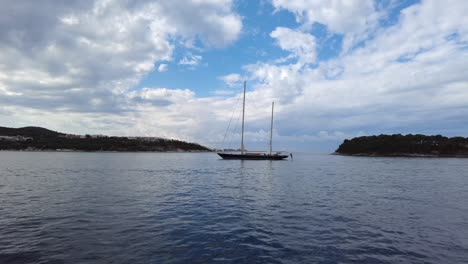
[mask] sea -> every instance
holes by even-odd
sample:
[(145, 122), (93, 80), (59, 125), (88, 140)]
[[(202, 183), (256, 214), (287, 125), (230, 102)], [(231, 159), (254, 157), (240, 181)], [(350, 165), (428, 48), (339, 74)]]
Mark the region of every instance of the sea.
[(383, 158), (349, 157), (321, 154), (294, 153), (293, 159), (282, 161), (255, 161), (221, 160), (215, 153), (106, 153), (56, 152), (0, 152), (0, 263), (194, 263), (468, 263), (468, 159), (446, 158)]

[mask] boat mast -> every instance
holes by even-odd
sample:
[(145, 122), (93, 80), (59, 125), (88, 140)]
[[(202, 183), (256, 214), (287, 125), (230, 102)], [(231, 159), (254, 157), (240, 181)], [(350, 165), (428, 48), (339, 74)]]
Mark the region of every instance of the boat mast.
[(271, 122), (270, 138), (270, 148), (269, 152), (271, 156), (272, 154), (272, 144), (273, 128), (273, 120), (274, 104), (274, 100), (272, 103), (272, 107)]
[(243, 99), (243, 103), (242, 120), (242, 126), (241, 143), (241, 154), (244, 154), (244, 125), (245, 107), (245, 103), (246, 85), (246, 81), (244, 81)]

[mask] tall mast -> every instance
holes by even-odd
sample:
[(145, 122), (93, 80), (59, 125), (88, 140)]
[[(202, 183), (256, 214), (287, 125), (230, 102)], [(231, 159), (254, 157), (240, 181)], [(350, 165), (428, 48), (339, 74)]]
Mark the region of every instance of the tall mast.
[(244, 154), (244, 125), (245, 107), (245, 103), (246, 85), (246, 81), (244, 81), (243, 99), (243, 103), (242, 120), (242, 128), (241, 145), (241, 154)]
[(274, 102), (272, 102), (272, 107), (271, 122), (270, 138), (270, 156), (272, 153), (272, 144), (273, 128), (273, 120), (274, 106)]

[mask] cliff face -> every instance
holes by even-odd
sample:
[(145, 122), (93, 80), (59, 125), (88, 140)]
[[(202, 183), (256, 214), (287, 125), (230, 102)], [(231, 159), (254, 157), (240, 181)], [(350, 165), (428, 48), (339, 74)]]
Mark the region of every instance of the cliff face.
[(367, 136), (354, 138), (350, 140), (345, 140), (334, 153), (345, 155), (368, 156), (417, 156), (464, 157), (468, 157), (468, 138), (458, 137), (449, 138), (444, 136), (408, 135), (395, 134), (391, 135)]
[(75, 135), (69, 135), (38, 127), (10, 128), (0, 127), (0, 150), (66, 150), (89, 151), (210, 151), (209, 149), (196, 143), (192, 143), (176, 140), (157, 138), (131, 138), (123, 137), (93, 136), (87, 135), (83, 136)]

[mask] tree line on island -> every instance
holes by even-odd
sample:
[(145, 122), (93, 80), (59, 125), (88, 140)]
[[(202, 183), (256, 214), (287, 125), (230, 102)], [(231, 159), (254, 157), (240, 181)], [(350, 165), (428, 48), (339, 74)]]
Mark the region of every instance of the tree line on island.
[(0, 127), (0, 150), (28, 150), (32, 151), (49, 150), (78, 151), (151, 151), (155, 152), (178, 151), (191, 151), (195, 152), (204, 151), (211, 151), (210, 149), (201, 145), (177, 140), (152, 137), (121, 137), (98, 135), (76, 135), (66, 134), (49, 130), (41, 127), (34, 127), (14, 128)]
[(335, 154), (361, 156), (422, 156), (445, 157), (468, 157), (468, 138), (460, 137), (454, 137), (450, 138), (439, 135), (429, 136), (419, 134), (415, 135), (410, 134), (408, 135), (395, 134), (391, 135), (367, 136), (358, 137), (344, 141), (335, 152)]

